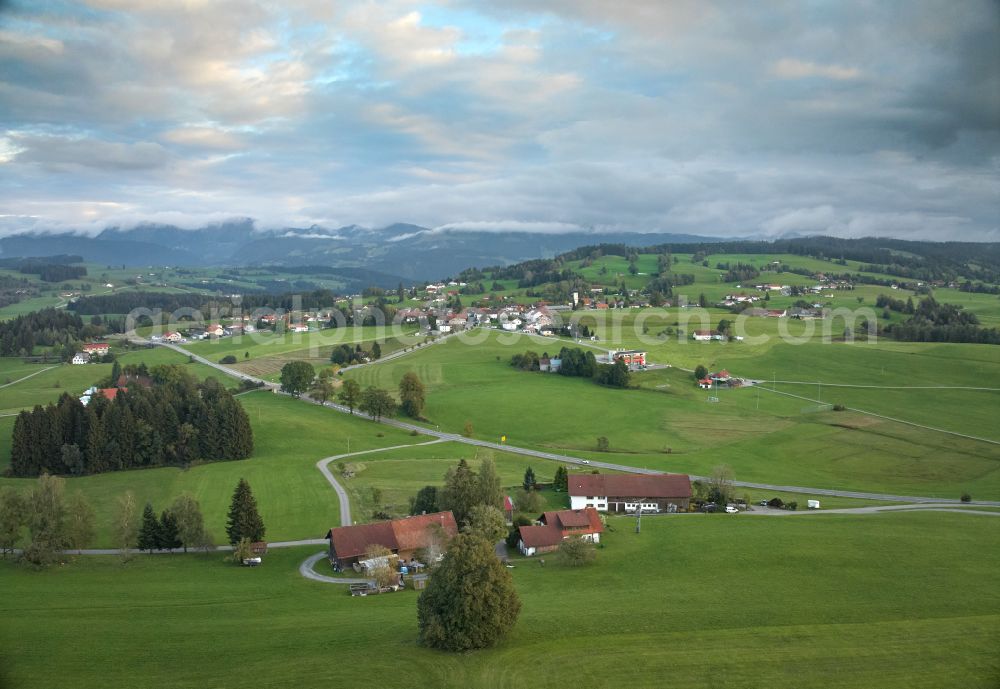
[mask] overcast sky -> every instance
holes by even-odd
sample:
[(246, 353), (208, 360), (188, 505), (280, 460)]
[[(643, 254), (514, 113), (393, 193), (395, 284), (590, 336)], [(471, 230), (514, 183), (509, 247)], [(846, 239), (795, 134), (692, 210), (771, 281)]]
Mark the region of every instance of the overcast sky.
[(528, 0), (413, 2), (201, 0), (0, 0), (0, 235), (28, 229), (85, 230), (154, 220), (190, 227), (234, 217), (254, 217), (259, 227), (416, 224), (551, 232), (579, 228), (731, 235), (818, 233), (1000, 241), (1000, 4), (996, 0), (721, 2), (713, 0)]

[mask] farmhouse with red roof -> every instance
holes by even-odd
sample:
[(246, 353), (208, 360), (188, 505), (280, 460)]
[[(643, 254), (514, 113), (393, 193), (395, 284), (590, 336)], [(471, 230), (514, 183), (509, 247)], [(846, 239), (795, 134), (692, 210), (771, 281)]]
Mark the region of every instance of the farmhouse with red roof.
[(593, 543), (599, 542), (603, 527), (599, 514), (594, 508), (590, 507), (580, 510), (566, 510), (545, 512), (538, 520), (538, 524), (519, 527), (520, 538), (518, 545), (520, 552), (526, 556), (554, 551), (559, 548), (564, 540), (573, 537), (579, 537)]
[(363, 558), (366, 550), (370, 545), (382, 545), (403, 559), (412, 559), (418, 551), (450, 539), (459, 532), (452, 512), (446, 511), (375, 523), (331, 528), (325, 537), (330, 541), (330, 560), (337, 569), (346, 569)]
[(644, 511), (655, 512), (686, 511), (692, 494), (689, 475), (677, 474), (624, 475), (590, 474), (570, 474), (568, 478), (568, 490), (572, 509), (582, 509), (592, 507), (599, 511), (612, 512), (636, 512), (640, 507)]

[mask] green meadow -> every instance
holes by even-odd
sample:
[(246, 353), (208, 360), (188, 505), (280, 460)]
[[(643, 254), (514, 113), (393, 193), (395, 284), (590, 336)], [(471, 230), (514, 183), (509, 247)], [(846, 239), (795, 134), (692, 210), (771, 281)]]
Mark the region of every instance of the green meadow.
[[(718, 464), (731, 464), (740, 480), (956, 498), (965, 490), (983, 499), (1000, 497), (1000, 447), (850, 412), (832, 412), (812, 402), (749, 389), (719, 391), (716, 402), (708, 402), (709, 392), (698, 389), (689, 373), (675, 369), (649, 371), (635, 375), (639, 390), (606, 389), (587, 380), (514, 370), (508, 363), (511, 355), (529, 348), (554, 353), (563, 344), (551, 339), (522, 337), (505, 346), (505, 336), (482, 332), (485, 341), (471, 347), (455, 339), (396, 360), (346, 373), (363, 384), (395, 389), (404, 372), (415, 371), (427, 386), (426, 418), (443, 430), (460, 433), (469, 421), (477, 438), (496, 441), (505, 435), (510, 444), (565, 452), (590, 459), (604, 459), (628, 465), (706, 475)], [(933, 408), (934, 395), (915, 396), (926, 404), (913, 419), (956, 431), (994, 434), (988, 419), (996, 408), (996, 393), (953, 391), (947, 397), (969, 404), (981, 401), (980, 409)], [(944, 362), (917, 378), (928, 381), (936, 369), (943, 378), (950, 373), (971, 384), (999, 369), (988, 356), (979, 362), (973, 357), (987, 348), (961, 345), (944, 345)], [(836, 374), (838, 362), (849, 362), (856, 350), (845, 345), (818, 345), (814, 348), (786, 346), (790, 356), (800, 352), (815, 359), (830, 351), (829, 374)], [(864, 380), (864, 373), (881, 360), (905, 370), (904, 353), (875, 350), (870, 359), (859, 353), (860, 363), (844, 370), (847, 380)], [(898, 406), (905, 394), (875, 399), (871, 392), (861, 408), (910, 420)], [(947, 364), (949, 347), (975, 347), (966, 365)], [(596, 437), (608, 437), (611, 452), (596, 453)], [(854, 391), (843, 387), (828, 394), (847, 400)], [(815, 391), (804, 387), (805, 397)]]
[[(69, 492), (81, 490), (95, 508), (98, 528), (96, 547), (114, 547), (111, 530), (118, 498), (127, 491), (133, 492), (140, 506), (150, 501), (158, 511), (165, 509), (181, 492), (190, 492), (201, 504), (207, 525), (219, 543), (224, 541), (225, 517), (234, 488), (240, 478), (246, 478), (252, 486), (268, 529), (267, 539), (274, 541), (322, 537), (339, 518), (339, 509), (335, 494), (314, 465), (322, 457), (353, 451), (419, 442), (427, 439), (373, 423), (360, 417), (351, 417), (283, 396), (264, 392), (253, 392), (239, 397), (254, 427), (255, 453), (249, 460), (208, 463), (185, 469), (169, 467), (109, 473), (66, 479)], [(0, 426), (4, 441), (0, 447), (5, 463), (9, 455), (9, 437), (13, 419), (7, 418)], [(28, 487), (34, 479), (0, 478), (0, 486)]]
[(0, 663), (6, 685), (21, 687), (173, 687), (314, 687), (367, 685), (376, 672), (383, 687), (658, 687), (675, 685), (695, 688), (777, 686), (993, 689), (1000, 675), (1000, 533), (992, 516), (937, 513), (896, 514), (869, 516), (819, 515), (797, 518), (685, 515), (643, 520), (642, 534), (634, 534), (633, 519), (614, 518), (595, 565), (571, 570), (551, 556), (543, 568), (537, 561), (516, 559), (512, 574), (524, 607), (513, 633), (496, 648), (458, 655), (430, 651), (418, 645), (413, 591), (364, 599), (351, 598), (342, 587), (302, 579), (296, 566), (317, 548), (271, 550), (260, 569), (237, 568), (220, 554), (139, 556), (124, 566), (114, 557), (82, 557), (61, 568), (39, 572), (0, 562), (0, 583), (7, 594), (0, 601)]

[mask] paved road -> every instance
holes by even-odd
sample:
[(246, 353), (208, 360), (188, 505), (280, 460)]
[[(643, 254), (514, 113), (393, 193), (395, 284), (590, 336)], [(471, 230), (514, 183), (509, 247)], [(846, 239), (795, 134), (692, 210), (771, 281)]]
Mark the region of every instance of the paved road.
[[(409, 431), (414, 431), (444, 440), (527, 456), (531, 456), (589, 468), (598, 468), (636, 474), (655, 474), (661, 471), (598, 461), (590, 461), (567, 455), (468, 438), (458, 434), (444, 432), (393, 419), (382, 419), (379, 423)], [(1000, 506), (1000, 501), (974, 501), (970, 503), (963, 503), (958, 499), (934, 497), (895, 495), (881, 493), (739, 481), (734, 481), (735, 486), (771, 491), (821, 496), (844, 497), (878, 501), (920, 503), (937, 503), (954, 505), (967, 504), (985, 506)], [(187, 355), (191, 355), (198, 361), (214, 368), (227, 375), (260, 383), (273, 390), (277, 390), (277, 385), (239, 372), (208, 360), (169, 343), (157, 343)], [(347, 407), (328, 401), (324, 406), (345, 413), (351, 413)], [(691, 475), (692, 480), (707, 480), (704, 476)]]
[(316, 563), (327, 556), (326, 551), (321, 551), (311, 556), (302, 562), (299, 567), (299, 573), (305, 578), (325, 583), (342, 584), (356, 584), (369, 583), (369, 579), (359, 578), (332, 577), (319, 574), (312, 569)]
[(872, 514), (886, 512), (911, 511), (933, 511), (974, 514), (1000, 517), (1000, 512), (960, 508), (951, 503), (923, 503), (921, 504), (886, 505), (867, 506), (854, 508), (843, 508), (812, 510), (807, 509), (793, 511), (770, 508), (756, 507), (751, 511), (740, 513), (756, 516), (790, 516), (808, 514)]
[(329, 463), (342, 459), (377, 452), (381, 452), (443, 442), (440, 438), (431, 441), (422, 443), (401, 445), (366, 450), (330, 456), (317, 461), (316, 467), (331, 485), (336, 493), (340, 504), (340, 526), (348, 526), (352, 524), (349, 499), (345, 490), (336, 479), (328, 467)]

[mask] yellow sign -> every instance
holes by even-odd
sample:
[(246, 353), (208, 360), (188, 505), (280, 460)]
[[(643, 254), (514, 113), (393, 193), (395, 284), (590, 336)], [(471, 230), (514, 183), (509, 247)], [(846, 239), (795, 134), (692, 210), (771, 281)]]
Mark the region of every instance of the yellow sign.
[(501, 443), (506, 442), (506, 437), (507, 436), (503, 435), (501, 437)]

